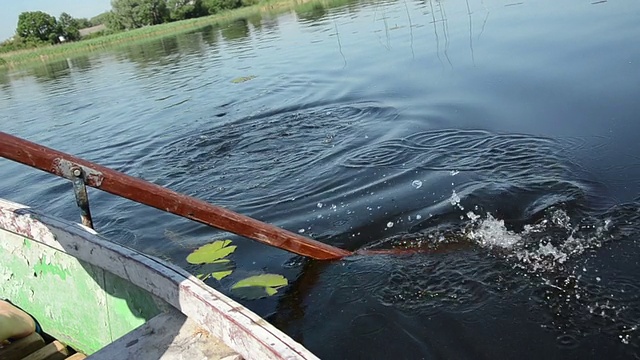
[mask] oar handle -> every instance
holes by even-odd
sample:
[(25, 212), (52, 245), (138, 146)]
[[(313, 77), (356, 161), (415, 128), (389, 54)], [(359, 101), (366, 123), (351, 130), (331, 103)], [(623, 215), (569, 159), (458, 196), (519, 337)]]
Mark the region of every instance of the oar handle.
[(86, 185), (168, 212), (272, 246), (300, 255), (321, 260), (336, 259), (351, 255), (352, 252), (313, 240), (235, 212), (168, 189), (91, 162), (5, 133), (0, 131), (0, 156), (71, 180), (80, 173)]

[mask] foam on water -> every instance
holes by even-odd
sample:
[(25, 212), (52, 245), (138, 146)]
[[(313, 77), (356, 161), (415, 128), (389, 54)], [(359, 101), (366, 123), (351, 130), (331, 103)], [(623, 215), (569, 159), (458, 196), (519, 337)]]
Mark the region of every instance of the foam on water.
[(496, 219), (489, 213), (485, 219), (478, 221), (481, 217), (470, 211), (466, 215), (471, 219), (472, 223), (476, 222), (478, 225), (466, 233), (467, 237), (472, 241), (482, 246), (491, 248), (496, 247), (508, 249), (512, 248), (522, 240), (521, 236), (506, 228), (503, 220)]
[(563, 210), (557, 209), (551, 211), (544, 219), (537, 223), (524, 226), (524, 230), (519, 233), (508, 229), (503, 220), (494, 218), (489, 212), (484, 218), (470, 211), (466, 214), (470, 221), (465, 230), (465, 236), (473, 243), (485, 248), (499, 250), (498, 254), (513, 262), (514, 266), (534, 272), (556, 270), (570, 259), (584, 253), (586, 250), (600, 247), (604, 241), (609, 239), (607, 233), (610, 228), (611, 220), (607, 219), (600, 224), (591, 227), (590, 231), (583, 231), (579, 225), (574, 226), (569, 215)]

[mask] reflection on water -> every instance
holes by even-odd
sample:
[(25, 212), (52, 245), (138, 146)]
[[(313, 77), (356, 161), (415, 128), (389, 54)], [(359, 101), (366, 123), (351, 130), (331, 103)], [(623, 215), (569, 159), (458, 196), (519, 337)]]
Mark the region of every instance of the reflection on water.
[(231, 23), (227, 26), (222, 28), (220, 32), (223, 38), (227, 41), (231, 41), (238, 40), (246, 38), (249, 34), (248, 21), (244, 19), (240, 19)]
[[(0, 123), (5, 130), (346, 249), (395, 248), (412, 251), (403, 255), (356, 256), (336, 262), (309, 261), (97, 192), (90, 193), (97, 228), (115, 240), (185, 265), (184, 257), (194, 248), (215, 238), (232, 238), (239, 247), (233, 256), (239, 269), (227, 279), (209, 284), (224, 291), (238, 278), (266, 271), (285, 274), (292, 284), (275, 298), (246, 303), (323, 358), (622, 358), (635, 356), (640, 342), (640, 285), (637, 240), (640, 235), (640, 176), (637, 86), (640, 76), (637, 70), (639, 24), (631, 11), (639, 8), (635, 2), (558, 4), (551, 2), (451, 1), (351, 1), (334, 8), (329, 3), (310, 3), (282, 15), (266, 14), (126, 47), (108, 54), (74, 58), (17, 73), (0, 73)], [(74, 221), (77, 216), (69, 184), (3, 161), (0, 196), (40, 207)]]
[(62, 60), (48, 63), (42, 66), (35, 67), (31, 68), (30, 74), (34, 76), (38, 80), (46, 81), (58, 79), (67, 76), (71, 75), (69, 61), (65, 60)]
[(3, 91), (9, 91), (9, 90), (11, 86), (11, 79), (7, 71), (3, 69), (0, 69), (0, 86), (2, 87)]
[(297, 10), (296, 12), (301, 22), (307, 22), (312, 23), (320, 20), (327, 15), (327, 11), (324, 6), (320, 3), (314, 3), (311, 8), (312, 9), (306, 10)]
[(91, 61), (89, 57), (87, 56), (78, 56), (76, 57), (70, 58), (69, 61), (71, 64), (71, 68), (78, 71), (90, 70), (92, 67)]

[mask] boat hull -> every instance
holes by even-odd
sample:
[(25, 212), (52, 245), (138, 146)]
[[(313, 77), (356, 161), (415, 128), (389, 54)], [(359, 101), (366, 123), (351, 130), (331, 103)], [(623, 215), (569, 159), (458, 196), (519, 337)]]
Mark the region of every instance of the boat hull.
[[(147, 336), (140, 330), (152, 323), (164, 324), (158, 318), (175, 312), (184, 318), (178, 322), (195, 324), (199, 332), (212, 336), (246, 359), (318, 359), (312, 353), (245, 307), (213, 289), (181, 268), (107, 240), (91, 229), (35, 211), (25, 206), (0, 199), (0, 295), (10, 299), (35, 316), (41, 323), (44, 330), (78, 350), (90, 355), (97, 351), (104, 354), (112, 345), (121, 357), (128, 346), (116, 348), (114, 340), (135, 332)], [(171, 349), (163, 352), (169, 354)]]
[(0, 294), (33, 315), (39, 322), (44, 331), (75, 349), (87, 354), (91, 354), (131, 331), (160, 313), (157, 300), (150, 294), (136, 286), (98, 267), (78, 259), (66, 253), (19, 234), (0, 228)]

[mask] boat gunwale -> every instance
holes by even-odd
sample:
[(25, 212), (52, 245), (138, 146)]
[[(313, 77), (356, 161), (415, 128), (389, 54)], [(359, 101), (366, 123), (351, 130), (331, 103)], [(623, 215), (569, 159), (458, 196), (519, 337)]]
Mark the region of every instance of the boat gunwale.
[(0, 198), (0, 228), (25, 237), (63, 252), (120, 277), (163, 300), (193, 320), (206, 330), (221, 339), (231, 348), (247, 359), (255, 358), (266, 359), (318, 359), (315, 355), (284, 333), (242, 305), (210, 287), (182, 268), (157, 258), (109, 241), (90, 228), (49, 215), (26, 206)]

